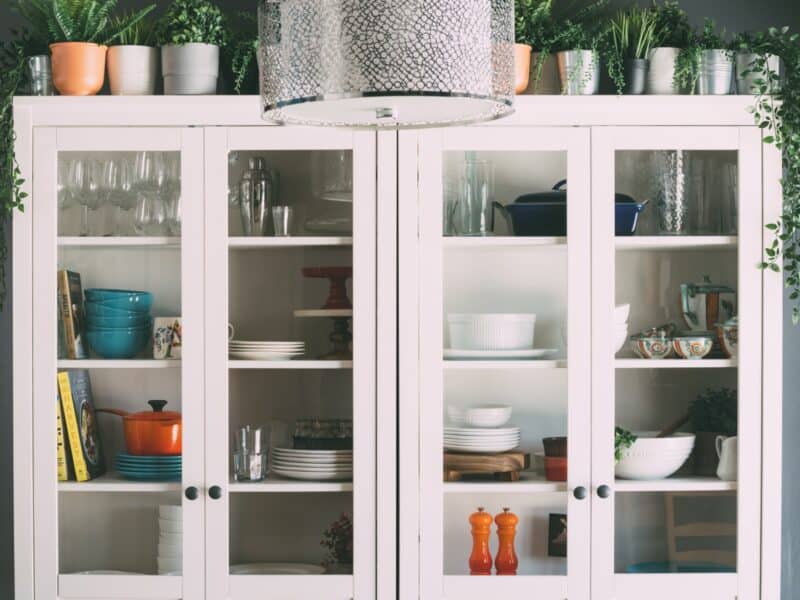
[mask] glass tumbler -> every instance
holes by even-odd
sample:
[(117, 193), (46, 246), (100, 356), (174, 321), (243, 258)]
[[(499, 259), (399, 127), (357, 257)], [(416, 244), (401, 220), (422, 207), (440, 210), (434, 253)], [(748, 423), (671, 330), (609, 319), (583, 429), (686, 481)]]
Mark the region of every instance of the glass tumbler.
[(268, 463), (269, 430), (265, 427), (247, 425), (235, 431), (235, 440), (236, 444), (233, 453), (234, 479), (238, 481), (259, 481), (266, 478)]
[(689, 205), (687, 197), (687, 157), (683, 151), (660, 151), (655, 153), (655, 173), (653, 191), (658, 211), (658, 233), (668, 235), (682, 235), (688, 233), (689, 223)]
[(493, 202), (494, 196), (493, 183), (493, 164), (487, 161), (467, 160), (461, 168), (458, 193), (451, 207), (452, 213), (451, 224), (455, 234), (463, 236), (484, 236), (491, 235), (493, 230), (494, 213)]

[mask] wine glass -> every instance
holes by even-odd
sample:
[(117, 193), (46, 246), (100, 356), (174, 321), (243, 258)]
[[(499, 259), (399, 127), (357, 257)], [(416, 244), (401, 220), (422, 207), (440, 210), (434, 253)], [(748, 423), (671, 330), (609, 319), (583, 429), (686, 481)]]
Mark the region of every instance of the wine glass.
[(90, 236), (89, 218), (91, 211), (96, 211), (102, 204), (104, 199), (101, 193), (102, 167), (100, 161), (93, 159), (77, 159), (71, 164), (69, 183), (71, 196), (83, 207), (80, 236)]
[(137, 192), (156, 193), (161, 192), (164, 186), (167, 175), (167, 171), (163, 153), (157, 152), (144, 151), (136, 154), (134, 165), (134, 187)]
[(144, 236), (156, 236), (165, 235), (167, 228), (167, 213), (165, 202), (161, 199), (157, 193), (147, 192), (140, 192), (137, 196), (136, 205), (134, 209), (133, 222), (134, 231), (139, 235)]
[(72, 194), (70, 183), (70, 177), (72, 166), (74, 159), (68, 158), (61, 158), (58, 162), (57, 198), (59, 209), (63, 210), (71, 207), (74, 203), (74, 198)]
[(181, 232), (181, 189), (180, 160), (175, 154), (165, 155), (165, 168), (166, 176), (164, 186), (164, 199), (167, 218), (167, 225), (170, 233), (176, 236), (180, 236)]
[(114, 235), (119, 236), (124, 235), (122, 226), (123, 218), (123, 211), (130, 211), (136, 205), (136, 197), (133, 191), (133, 168), (129, 160), (122, 158), (112, 158), (104, 163), (102, 184), (104, 194), (107, 202), (116, 207)]

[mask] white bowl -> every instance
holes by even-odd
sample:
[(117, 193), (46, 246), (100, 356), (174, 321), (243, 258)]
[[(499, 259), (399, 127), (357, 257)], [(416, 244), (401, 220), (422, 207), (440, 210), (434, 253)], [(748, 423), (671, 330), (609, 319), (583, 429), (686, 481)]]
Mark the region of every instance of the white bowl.
[(452, 423), (465, 426), (487, 428), (500, 427), (504, 425), (510, 420), (512, 413), (512, 407), (503, 405), (486, 405), (465, 409), (452, 405), (448, 405), (447, 409), (449, 419)]
[(166, 544), (172, 546), (182, 546), (182, 533), (172, 533), (161, 531), (159, 534), (158, 544)]
[(536, 318), (536, 314), (498, 314), (484, 313), (482, 314), (449, 314), (447, 318), (450, 336), (450, 348), (462, 350), (517, 350), (532, 349), (534, 345), (534, 331)]
[(182, 507), (178, 505), (159, 505), (159, 518), (164, 519), (178, 521), (182, 520)]
[(667, 478), (679, 470), (690, 456), (695, 442), (695, 435), (690, 433), (677, 433), (665, 438), (656, 438), (657, 432), (633, 432), (639, 437), (630, 448), (623, 450), (621, 459), (615, 466), (615, 476), (624, 479), (645, 480), (655, 480)]
[(167, 558), (157, 557), (158, 570), (160, 574), (164, 572), (177, 571), (182, 569), (182, 558)]
[(176, 544), (158, 543), (157, 547), (158, 551), (158, 558), (182, 558), (182, 545)]
[(174, 520), (159, 518), (159, 528), (160, 532), (173, 533), (182, 533), (182, 521), (178, 521)]
[(614, 319), (615, 323), (619, 324), (623, 323), (627, 323), (629, 317), (630, 311), (630, 304), (622, 304), (615, 307), (614, 315)]
[(628, 331), (626, 327), (624, 330), (616, 332), (614, 340), (614, 354), (620, 351), (624, 346), (628, 338)]

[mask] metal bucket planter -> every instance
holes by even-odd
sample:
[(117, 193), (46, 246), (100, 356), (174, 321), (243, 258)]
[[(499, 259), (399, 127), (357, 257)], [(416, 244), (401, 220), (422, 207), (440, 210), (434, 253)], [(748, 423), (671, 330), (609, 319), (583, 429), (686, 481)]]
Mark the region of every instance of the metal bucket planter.
[(534, 53), (531, 58), (530, 73), (528, 86), (524, 93), (526, 94), (545, 95), (556, 95), (561, 93), (558, 63), (556, 56), (550, 53), (542, 60), (540, 53)]
[(733, 54), (730, 50), (703, 50), (699, 59), (699, 73), (697, 85), (697, 92), (702, 95), (726, 95), (731, 93), (734, 79), (734, 65)]
[(773, 93), (779, 91), (784, 73), (784, 65), (781, 58), (776, 55), (767, 55), (763, 57), (766, 61), (763, 69), (759, 70), (752, 64), (755, 60), (760, 58), (759, 55), (748, 53), (738, 53), (736, 56), (736, 70), (737, 92), (742, 95), (755, 95), (759, 93), (759, 85), (755, 82), (760, 79), (765, 80), (767, 73), (772, 73), (778, 76), (779, 81), (768, 85), (767, 93)]
[(674, 77), (677, 58), (681, 49), (669, 47), (652, 48), (648, 55), (649, 65), (646, 88), (647, 94), (668, 95), (680, 94), (680, 89), (674, 84)]
[(646, 88), (648, 67), (648, 59), (625, 59), (624, 70), (625, 68), (625, 86), (624, 93), (630, 95), (639, 95), (644, 94)]
[(598, 54), (591, 50), (558, 51), (557, 56), (562, 93), (569, 95), (594, 95), (599, 93), (600, 79), (600, 62)]

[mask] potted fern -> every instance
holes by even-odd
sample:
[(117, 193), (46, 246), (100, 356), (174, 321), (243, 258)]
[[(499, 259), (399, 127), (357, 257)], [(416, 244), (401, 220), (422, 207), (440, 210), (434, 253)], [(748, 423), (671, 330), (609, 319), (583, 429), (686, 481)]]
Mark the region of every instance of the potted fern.
[[(158, 62), (158, 49), (153, 46), (153, 24), (145, 19), (141, 19), (123, 33), (118, 40), (120, 44), (109, 47), (107, 58), (107, 62), (110, 92), (114, 95), (152, 95), (155, 90)], [(121, 19), (131, 18), (128, 16)]]
[(646, 90), (648, 94), (657, 94), (670, 95), (679, 94), (681, 90), (676, 73), (680, 55), (692, 43), (693, 33), (687, 13), (674, 1), (666, 0), (660, 5), (654, 0), (651, 9), (655, 22), (655, 37), (653, 45), (648, 54), (648, 72)]
[(114, 20), (112, 16), (118, 0), (17, 0), (17, 11), (29, 21), (36, 34), (50, 41), (53, 81), (55, 88), (63, 95), (94, 95), (102, 88), (104, 81), (107, 45), (116, 40), (150, 12), (154, 6), (130, 14), (126, 17)]
[(174, 0), (163, 17), (159, 29), (159, 36), (161, 44), (162, 73), (165, 94), (216, 94), (219, 71), (219, 61), (220, 47), (224, 47), (228, 36), (223, 15), (220, 9), (209, 0)]
[(618, 94), (640, 95), (644, 93), (649, 62), (648, 56), (656, 35), (656, 23), (655, 14), (649, 10), (633, 7), (619, 13), (610, 23), (609, 28), (610, 41), (607, 59), (609, 73), (616, 86)]

